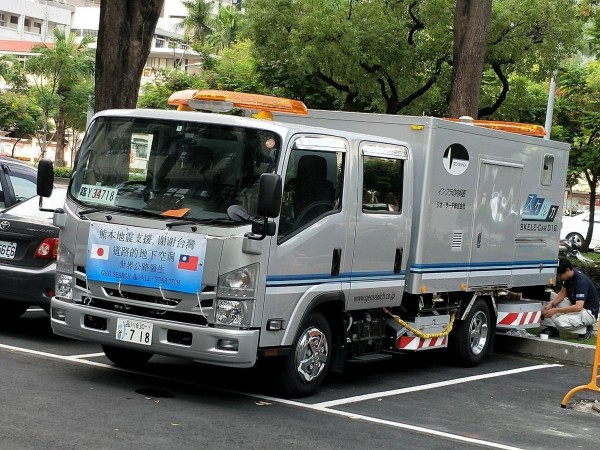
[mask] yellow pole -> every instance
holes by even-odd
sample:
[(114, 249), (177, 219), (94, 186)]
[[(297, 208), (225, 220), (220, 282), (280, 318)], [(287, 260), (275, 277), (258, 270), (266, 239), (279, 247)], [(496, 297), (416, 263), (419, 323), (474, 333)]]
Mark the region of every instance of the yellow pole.
[(595, 354), (594, 361), (592, 369), (592, 376), (590, 382), (586, 385), (582, 385), (574, 388), (567, 393), (563, 399), (561, 405), (562, 408), (566, 408), (566, 406), (570, 398), (576, 393), (583, 390), (589, 390), (597, 392), (600, 392), (600, 389), (597, 384), (598, 372), (598, 367), (600, 364), (600, 331), (597, 335)]

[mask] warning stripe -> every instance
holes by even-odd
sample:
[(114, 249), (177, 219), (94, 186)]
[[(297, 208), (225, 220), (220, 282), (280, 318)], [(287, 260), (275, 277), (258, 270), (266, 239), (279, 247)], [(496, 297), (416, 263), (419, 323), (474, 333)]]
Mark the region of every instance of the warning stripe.
[(498, 315), (498, 326), (503, 326), (507, 327), (514, 326), (518, 326), (536, 324), (540, 322), (541, 318), (541, 311), (531, 311), (533, 312), (510, 313), (506, 313), (500, 312)]
[(427, 339), (414, 336), (401, 336), (397, 343), (397, 348), (400, 350), (421, 350), (435, 348), (442, 348), (447, 346), (447, 337), (445, 336), (442, 337), (428, 338)]

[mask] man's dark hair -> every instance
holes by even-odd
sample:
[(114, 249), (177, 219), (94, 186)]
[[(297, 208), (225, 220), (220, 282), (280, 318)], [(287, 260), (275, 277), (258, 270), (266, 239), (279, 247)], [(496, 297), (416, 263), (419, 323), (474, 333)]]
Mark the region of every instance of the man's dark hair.
[(572, 264), (569, 259), (564, 257), (560, 257), (558, 266), (557, 271), (557, 275), (561, 275), (565, 273), (568, 270), (572, 270), (573, 268)]

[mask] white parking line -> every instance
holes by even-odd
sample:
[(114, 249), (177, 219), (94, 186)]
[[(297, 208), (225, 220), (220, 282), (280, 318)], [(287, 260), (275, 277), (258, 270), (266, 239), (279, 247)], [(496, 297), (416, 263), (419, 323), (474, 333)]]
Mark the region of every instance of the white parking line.
[[(336, 410), (328, 408), (296, 402), (291, 402), (284, 399), (270, 398), (273, 401), (302, 407), (302, 408), (344, 417), (354, 420), (362, 420), (368, 422), (384, 425), (396, 428), (408, 430), (432, 436), (441, 437), (464, 443), (474, 444), (491, 448), (507, 450), (522, 450), (521, 448), (484, 440), (423, 427), (413, 425), (405, 423), (376, 418), (359, 414)], [(261, 398), (270, 399), (261, 396)]]
[(541, 365), (531, 366), (503, 371), (477, 375), (439, 382), (387, 391), (373, 393), (336, 400), (314, 404), (314, 406), (326, 408), (352, 403), (385, 397), (420, 391), (475, 381), (492, 378), (520, 373), (536, 370), (562, 366), (559, 364), (543, 364)]
[[(114, 369), (119, 369), (116, 367), (108, 364), (100, 363), (95, 362), (82, 359), (78, 359), (86, 355), (77, 355), (71, 356), (59, 355), (30, 349), (3, 344), (0, 344), (0, 348), (16, 352), (31, 354), (46, 357), (50, 359), (56, 359), (77, 362), (82, 364), (94, 366), (98, 367), (102, 367)], [(94, 356), (103, 355), (103, 353), (99, 354), (91, 354), (87, 356)]]
[(81, 358), (103, 355), (101, 352), (87, 355), (79, 355), (65, 356), (2, 344), (0, 344), (0, 348), (12, 351), (37, 355), (53, 359), (64, 360), (80, 364), (139, 374), (153, 378), (165, 380), (196, 387), (205, 387), (213, 390), (256, 398), (300, 408), (344, 417), (354, 420), (361, 420), (368, 422), (416, 432), (422, 434), (444, 438), (459, 442), (473, 444), (495, 449), (510, 450), (522, 450), (521, 448), (484, 440), (404, 423), (387, 420), (369, 416), (331, 409), (334, 406), (395, 395), (474, 381), (542, 369), (563, 366), (559, 364), (547, 364), (527, 367), (467, 377), (424, 385), (370, 394), (314, 404), (309, 404), (296, 401), (250, 393), (217, 388), (156, 375), (124, 369), (112, 365), (94, 362)]
[(100, 353), (95, 353), (76, 355), (71, 355), (70, 358), (74, 359), (91, 358), (105, 356), (105, 353), (103, 352), (98, 352)]

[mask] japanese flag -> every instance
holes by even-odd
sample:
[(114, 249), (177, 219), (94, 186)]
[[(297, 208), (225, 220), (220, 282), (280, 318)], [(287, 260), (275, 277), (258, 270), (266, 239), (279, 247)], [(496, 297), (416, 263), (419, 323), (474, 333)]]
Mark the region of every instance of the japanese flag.
[(93, 244), (91, 250), (90, 258), (95, 259), (108, 260), (109, 258), (109, 246), (107, 245), (103, 245)]

